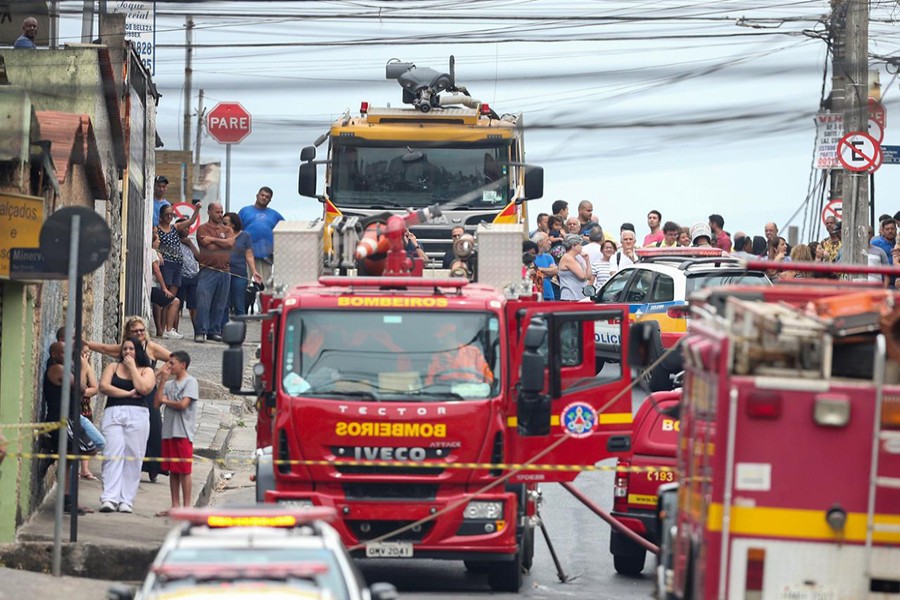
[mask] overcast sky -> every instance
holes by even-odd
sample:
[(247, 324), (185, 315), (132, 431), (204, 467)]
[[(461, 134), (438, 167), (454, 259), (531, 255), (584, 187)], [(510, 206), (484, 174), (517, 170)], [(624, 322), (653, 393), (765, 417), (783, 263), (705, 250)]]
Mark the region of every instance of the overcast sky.
[[(830, 9), (828, 0), (739, 1), (627, 0), (408, 0), (394, 1), (201, 2), (157, 3), (156, 83), (162, 94), (157, 124), (167, 149), (180, 149), (184, 68), (184, 19), (172, 13), (195, 12), (193, 106), (202, 87), (208, 109), (218, 101), (240, 101), (253, 115), (253, 134), (233, 149), (232, 210), (250, 203), (261, 184), (275, 188), (274, 207), (291, 220), (320, 217), (321, 204), (296, 194), (299, 153), (347, 109), (357, 113), (361, 100), (374, 105), (401, 105), (398, 83), (384, 79), (384, 65), (391, 57), (443, 70), (451, 53), (456, 57), (456, 80), (500, 113), (524, 112), (527, 160), (545, 167), (545, 198), (529, 204), (532, 218), (556, 199), (591, 200), (603, 226), (617, 231), (621, 222), (632, 221), (645, 233), (647, 211), (654, 209), (685, 226), (703, 220), (713, 211), (724, 215), (727, 229), (761, 234), (766, 220), (783, 225), (800, 208), (793, 225), (819, 219), (817, 205), (803, 211), (809, 188), (815, 133), (813, 117), (818, 108), (826, 59), (823, 19)], [(900, 31), (892, 22), (897, 2), (873, 1), (870, 53), (882, 56), (897, 54)], [(876, 175), (878, 213), (899, 211), (900, 165), (885, 165)], [(871, 67), (880, 70), (888, 116), (885, 144), (900, 143), (891, 126), (900, 102), (893, 76), (875, 59)], [(202, 161), (224, 161), (224, 148), (204, 134)], [(80, 18), (66, 14), (61, 30), (63, 37), (80, 34)], [(64, 9), (79, 10), (82, 2), (62, 2)]]

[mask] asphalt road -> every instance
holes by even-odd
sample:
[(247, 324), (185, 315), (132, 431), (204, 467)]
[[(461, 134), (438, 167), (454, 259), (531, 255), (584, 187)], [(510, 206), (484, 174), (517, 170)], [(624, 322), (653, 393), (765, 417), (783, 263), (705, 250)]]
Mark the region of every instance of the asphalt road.
[[(648, 599), (653, 589), (652, 574), (656, 559), (649, 554), (643, 574), (637, 578), (622, 576), (615, 572), (609, 550), (609, 526), (582, 505), (563, 488), (554, 484), (547, 484), (542, 487), (544, 501), (541, 508), (542, 517), (568, 580), (565, 584), (560, 581), (548, 548), (541, 535), (537, 533), (534, 563), (531, 573), (525, 576), (520, 595), (531, 598), (582, 598), (594, 600), (611, 600)], [(495, 594), (491, 592), (485, 575), (468, 573), (462, 563), (413, 559), (400, 562), (391, 560), (362, 560), (358, 563), (368, 582), (389, 582), (397, 587), (403, 599), (418, 600), (477, 595), (516, 596), (512, 594)], [(613, 473), (609, 471), (582, 474), (574, 481), (577, 487), (608, 511), (612, 506)], [(254, 489), (249, 481), (249, 472), (236, 465), (228, 485), (213, 498), (213, 504), (247, 504), (254, 502)], [(636, 390), (633, 403), (636, 410), (646, 395)], [(613, 465), (613, 460), (602, 464)]]

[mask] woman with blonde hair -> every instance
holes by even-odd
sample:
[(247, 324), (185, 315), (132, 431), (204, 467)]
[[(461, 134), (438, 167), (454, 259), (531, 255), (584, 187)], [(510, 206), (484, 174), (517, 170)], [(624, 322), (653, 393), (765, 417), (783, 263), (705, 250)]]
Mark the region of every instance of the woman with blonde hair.
[[(141, 343), (144, 349), (151, 361), (158, 361), (167, 362), (171, 353), (158, 343), (149, 339), (146, 324), (142, 317), (138, 316), (130, 316), (126, 318), (123, 330), (122, 340), (131, 337), (137, 338)], [(88, 341), (87, 345), (92, 350), (114, 358), (118, 357), (120, 353), (120, 344), (108, 344)]]
[[(799, 244), (790, 250), (790, 262), (813, 262), (813, 255), (808, 246), (804, 244)], [(811, 274), (807, 272), (800, 272), (792, 270), (780, 272), (779, 280), (787, 280), (801, 278), (807, 278), (811, 277)]]

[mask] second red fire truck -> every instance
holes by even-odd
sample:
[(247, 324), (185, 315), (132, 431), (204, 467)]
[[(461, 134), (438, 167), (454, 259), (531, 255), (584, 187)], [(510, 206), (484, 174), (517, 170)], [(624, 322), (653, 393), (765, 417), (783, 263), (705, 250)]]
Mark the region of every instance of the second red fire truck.
[[(680, 483), (664, 492), (660, 503), (663, 540), (660, 559), (660, 597), (670, 599), (832, 600), (900, 597), (900, 325), (900, 310), (893, 292), (809, 284), (809, 278), (800, 285), (730, 289), (691, 299), (695, 317), (683, 349), (686, 368), (681, 406), (677, 470)], [(642, 323), (632, 328), (632, 364), (643, 365), (641, 337)]]

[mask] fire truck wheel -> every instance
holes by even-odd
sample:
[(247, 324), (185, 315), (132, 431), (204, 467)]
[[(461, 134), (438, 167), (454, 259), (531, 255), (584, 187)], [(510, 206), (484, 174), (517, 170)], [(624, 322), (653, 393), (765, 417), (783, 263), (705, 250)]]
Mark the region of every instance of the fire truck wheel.
[(257, 452), (256, 477), (256, 500), (259, 504), (265, 502), (265, 495), (267, 490), (275, 490), (274, 466), (271, 447)]
[(522, 537), (522, 567), (529, 572), (533, 565), (534, 549), (534, 526), (529, 523), (524, 529)]
[(513, 561), (495, 562), (489, 563), (488, 580), (489, 585), (492, 591), (516, 593), (520, 590), (523, 580), (522, 550), (520, 549)]
[(646, 550), (637, 555), (628, 556), (620, 555), (614, 555), (614, 566), (617, 573), (630, 576), (636, 576), (640, 575), (644, 568), (646, 557)]
[(467, 571), (473, 573), (487, 573), (489, 569), (490, 563), (482, 561), (469, 560), (465, 560), (464, 564)]

